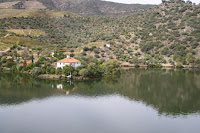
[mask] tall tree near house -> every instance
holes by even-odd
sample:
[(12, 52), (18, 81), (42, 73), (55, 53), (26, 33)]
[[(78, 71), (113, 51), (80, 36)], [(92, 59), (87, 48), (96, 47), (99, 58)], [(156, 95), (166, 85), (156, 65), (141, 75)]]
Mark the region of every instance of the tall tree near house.
[(34, 62), (34, 56), (32, 54), (31, 58), (33, 64)]
[(67, 76), (72, 73), (73, 73), (74, 69), (74, 66), (73, 68), (70, 64), (70, 66), (66, 65), (67, 66), (63, 67), (62, 73), (66, 75), (64, 76)]

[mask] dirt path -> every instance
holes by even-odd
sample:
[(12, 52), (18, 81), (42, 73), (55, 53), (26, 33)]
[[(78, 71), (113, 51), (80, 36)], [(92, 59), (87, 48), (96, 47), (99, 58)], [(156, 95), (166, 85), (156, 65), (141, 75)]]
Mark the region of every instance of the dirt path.
[(9, 33), (7, 34), (3, 37), (1, 38), (5, 38), (11, 35)]
[(22, 31), (24, 35), (25, 37), (26, 35), (24, 31), (23, 29)]
[(29, 33), (30, 36), (32, 31), (32, 30), (30, 30)]

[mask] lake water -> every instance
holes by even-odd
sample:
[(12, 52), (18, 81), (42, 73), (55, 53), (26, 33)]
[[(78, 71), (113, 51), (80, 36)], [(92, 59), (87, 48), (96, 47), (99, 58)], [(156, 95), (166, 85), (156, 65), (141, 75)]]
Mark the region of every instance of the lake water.
[(196, 70), (159, 70), (153, 69), (148, 70), (134, 69), (132, 70), (128, 70), (119, 77), (108, 78), (79, 82), (54, 81), (48, 80), (34, 79), (30, 76), (17, 74), (6, 74), (0, 73), (0, 133), (200, 133), (200, 71)]

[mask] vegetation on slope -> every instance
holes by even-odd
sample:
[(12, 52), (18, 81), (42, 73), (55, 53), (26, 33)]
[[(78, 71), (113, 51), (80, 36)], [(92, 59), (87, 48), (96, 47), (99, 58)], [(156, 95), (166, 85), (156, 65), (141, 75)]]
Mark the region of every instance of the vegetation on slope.
[(83, 49), (85, 44), (93, 42), (103, 42), (101, 43), (111, 42), (111, 48), (103, 47), (92, 48), (86, 51), (82, 50), (82, 55), (85, 55), (93, 53), (97, 58), (112, 59), (116, 59), (120, 61), (136, 64), (161, 64), (163, 63), (192, 65), (200, 63), (199, 56), (200, 48), (200, 5), (194, 5), (189, 2), (186, 3), (180, 0), (172, 0), (164, 3), (147, 11), (137, 13), (119, 18), (105, 17), (96, 16), (90, 17), (82, 17), (66, 16), (58, 18), (34, 17), (4, 18), (0, 19), (0, 29), (39, 29), (45, 32), (46, 36), (33, 37), (34, 38), (57, 47), (57, 49), (72, 48), (74, 49), (81, 46)]
[(14, 46), (21, 45), (28, 47), (33, 47), (37, 48), (38, 47), (43, 47), (45, 48), (49, 45), (47, 45), (43, 42), (33, 38), (33, 37), (29, 35), (27, 36), (19, 35), (12, 32), (8, 32), (3, 30), (0, 30), (0, 52), (1, 50), (3, 51), (13, 46), (14, 44)]
[(15, 17), (13, 18), (18, 17), (45, 17), (49, 18), (53, 17), (57, 17), (72, 16), (79, 16), (77, 15), (69, 12), (63, 11), (57, 11), (45, 10), (29, 9), (19, 9), (21, 10), (17, 9), (0, 9), (0, 18), (11, 18)]
[(111, 2), (108, 2), (100, 0), (27, 0), (29, 1), (24, 0), (0, 0), (0, 8), (12, 8), (10, 7), (17, 9), (44, 9), (47, 7), (48, 9), (55, 10), (69, 11), (81, 15), (100, 15), (113, 16), (117, 16), (126, 15), (131, 13), (145, 10), (151, 8), (149, 7), (153, 7), (153, 5), (147, 5), (133, 4), (127, 5), (129, 4), (123, 4)]
[(45, 32), (42, 31), (37, 29), (11, 29), (6, 31), (11, 32), (21, 35), (34, 37), (45, 36)]

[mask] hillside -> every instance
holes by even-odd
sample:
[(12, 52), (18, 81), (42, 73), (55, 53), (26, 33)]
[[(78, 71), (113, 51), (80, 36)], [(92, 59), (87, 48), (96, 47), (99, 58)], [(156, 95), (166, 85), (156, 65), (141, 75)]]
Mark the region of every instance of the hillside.
[[(82, 56), (89, 55), (93, 55), (98, 58), (106, 59), (116, 59), (125, 64), (149, 64), (147, 65), (156, 64), (183, 64), (185, 65), (200, 64), (200, 5), (194, 5), (189, 2), (186, 3), (180, 0), (171, 1), (167, 2), (164, 2), (160, 5), (149, 10), (118, 18), (94, 16), (93, 17), (67, 16), (55, 18), (43, 17), (37, 17), (29, 16), (31, 17), (4, 18), (0, 19), (0, 29), (8, 30), (11, 29), (39, 29), (45, 33), (45, 35), (28, 37), (32, 39), (39, 40), (58, 50), (61, 49), (65, 50), (69, 49), (73, 49), (77, 54), (81, 54)], [(94, 46), (93, 44), (106, 44), (107, 42), (111, 43), (111, 48), (101, 45)]]
[(71, 11), (71, 12), (86, 16), (87, 15), (93, 15), (114, 16), (118, 16), (130, 14), (136, 12), (145, 10), (153, 6), (154, 5), (149, 5), (131, 4), (123, 4), (111, 2), (109, 2), (98, 0), (61, 0), (63, 1), (57, 0), (52, 0), (55, 5), (57, 9)]
[(50, 18), (54, 17), (52, 18), (56, 17), (57, 18), (67, 16), (71, 16), (75, 17), (79, 15), (70, 12), (64, 11), (59, 11), (45, 10), (29, 9), (19, 9), (21, 10), (17, 9), (0, 9), (0, 18), (6, 18), (21, 17), (43, 17)]
[(149, 5), (131, 4), (123, 4), (98, 0), (0, 0), (0, 8), (6, 8), (25, 9), (49, 9), (54, 10), (69, 11), (77, 14), (86, 16), (90, 15), (94, 15), (113, 16), (118, 16), (127, 15), (135, 12), (142, 11), (143, 11), (150, 8), (151, 7), (153, 7), (153, 5)]

